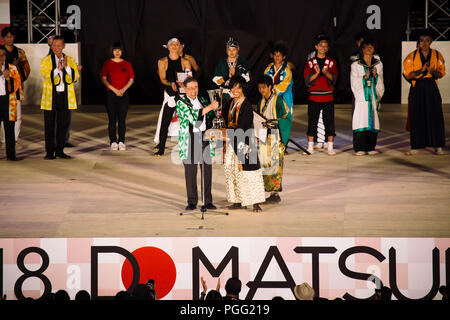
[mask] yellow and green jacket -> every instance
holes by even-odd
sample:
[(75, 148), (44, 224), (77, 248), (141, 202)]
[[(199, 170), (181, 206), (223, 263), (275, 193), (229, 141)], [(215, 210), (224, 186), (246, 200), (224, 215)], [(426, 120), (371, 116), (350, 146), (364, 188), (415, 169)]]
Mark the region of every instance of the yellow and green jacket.
[(41, 102), (41, 109), (46, 110), (52, 110), (53, 106), (53, 94), (56, 90), (56, 88), (60, 83), (61, 81), (65, 82), (67, 95), (68, 109), (77, 109), (76, 97), (74, 88), (74, 84), (79, 78), (79, 74), (76, 62), (71, 56), (67, 56), (67, 61), (68, 65), (71, 69), (72, 77), (67, 73), (65, 69), (63, 69), (63, 80), (59, 75), (55, 77), (53, 71), (57, 68), (54, 54), (52, 53), (42, 59), (41, 64), (41, 74), (44, 80), (43, 86), (43, 90)]

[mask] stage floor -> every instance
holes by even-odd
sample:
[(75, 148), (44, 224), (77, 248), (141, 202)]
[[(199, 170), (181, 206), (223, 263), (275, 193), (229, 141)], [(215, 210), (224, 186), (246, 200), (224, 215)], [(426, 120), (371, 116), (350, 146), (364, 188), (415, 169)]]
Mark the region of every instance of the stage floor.
[[(406, 105), (383, 105), (380, 119), (382, 131), (378, 139), (379, 156), (355, 157), (352, 150), (351, 105), (337, 105), (335, 114), (337, 135), (335, 145), (337, 156), (331, 157), (322, 151), (308, 157), (291, 149), (285, 159), (282, 199), (279, 205), (264, 205), (262, 214), (255, 214), (248, 210), (229, 211), (229, 217), (208, 210), (203, 221), (200, 213), (180, 216), (186, 204), (186, 196), (183, 165), (174, 165), (171, 160), (171, 148), (176, 142), (169, 142), (165, 157), (156, 158), (151, 156), (159, 106), (131, 106), (128, 114), (126, 151), (110, 151), (107, 136), (107, 117), (103, 106), (83, 106), (72, 114), (71, 141), (76, 147), (64, 150), (74, 159), (44, 161), (43, 113), (34, 106), (23, 106), (23, 122), (21, 136), (16, 149), (20, 162), (5, 161), (4, 144), (0, 151), (0, 238), (105, 237), (165, 237), (232, 236), (247, 237), (450, 237), (450, 152), (445, 150), (446, 155), (438, 156), (425, 149), (418, 155), (411, 157), (403, 155), (409, 149), (409, 134), (405, 131)], [(307, 118), (305, 105), (294, 106), (293, 139), (305, 147)], [(219, 210), (223, 210), (226, 204), (223, 167), (217, 164), (213, 168), (213, 199)], [(447, 104), (444, 108), (447, 127), (446, 136), (450, 137), (450, 109)]]

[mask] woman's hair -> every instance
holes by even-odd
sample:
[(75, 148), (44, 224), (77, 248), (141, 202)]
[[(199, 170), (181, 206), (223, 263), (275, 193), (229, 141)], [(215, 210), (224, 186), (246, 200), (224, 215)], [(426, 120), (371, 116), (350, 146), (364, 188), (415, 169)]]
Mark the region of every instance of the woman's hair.
[(230, 80), (230, 88), (232, 88), (237, 85), (243, 90), (244, 96), (246, 90), (247, 84), (246, 80), (241, 76), (238, 75), (234, 75)]
[(124, 54), (124, 49), (122, 45), (119, 41), (117, 41), (113, 43), (110, 48), (110, 54), (113, 58), (113, 51), (116, 49), (120, 49), (122, 52), (122, 58)]

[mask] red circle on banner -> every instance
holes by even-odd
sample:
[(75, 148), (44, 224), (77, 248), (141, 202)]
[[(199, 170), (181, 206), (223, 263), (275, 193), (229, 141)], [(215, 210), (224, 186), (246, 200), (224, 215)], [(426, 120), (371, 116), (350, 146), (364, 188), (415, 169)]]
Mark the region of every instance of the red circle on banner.
[[(150, 279), (155, 280), (155, 289), (159, 300), (168, 294), (174, 286), (176, 278), (176, 269), (175, 264), (170, 256), (164, 251), (155, 247), (142, 247), (132, 252), (132, 254), (136, 259), (139, 265), (140, 275), (139, 284), (145, 284)], [(128, 289), (132, 283), (133, 277), (133, 272), (131, 263), (126, 259), (123, 265), (121, 273), (123, 286)]]

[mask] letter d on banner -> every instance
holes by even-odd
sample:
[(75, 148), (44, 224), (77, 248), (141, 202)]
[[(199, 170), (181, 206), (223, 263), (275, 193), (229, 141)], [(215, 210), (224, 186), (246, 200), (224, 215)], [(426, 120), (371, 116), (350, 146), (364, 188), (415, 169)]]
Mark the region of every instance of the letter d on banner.
[(139, 283), (140, 275), (140, 271), (138, 263), (135, 257), (127, 250), (117, 246), (92, 246), (91, 249), (91, 295), (93, 299), (98, 297), (98, 253), (116, 253), (121, 255), (125, 257), (130, 263), (132, 267), (133, 273), (133, 279), (131, 284), (127, 291), (131, 293), (136, 285)]

